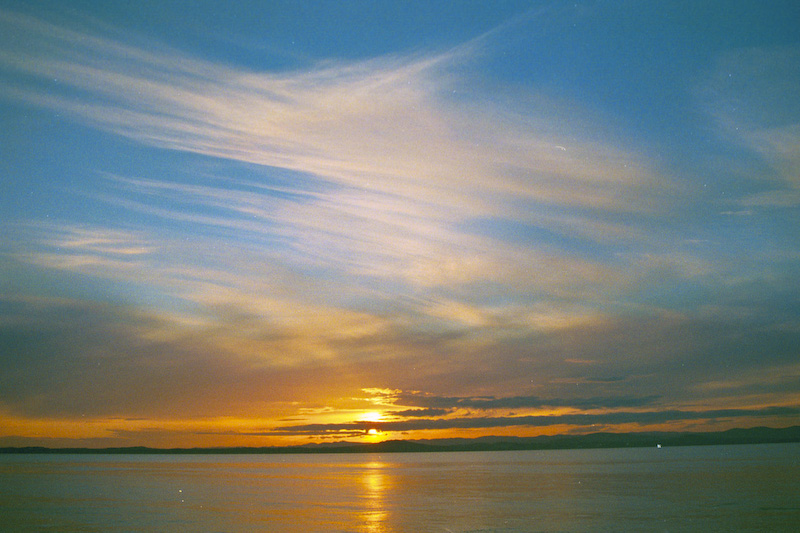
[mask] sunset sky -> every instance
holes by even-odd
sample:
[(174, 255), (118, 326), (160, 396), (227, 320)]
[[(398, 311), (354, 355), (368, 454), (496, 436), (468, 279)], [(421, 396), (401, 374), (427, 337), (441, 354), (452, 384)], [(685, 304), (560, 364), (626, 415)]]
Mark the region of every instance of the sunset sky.
[(664, 430), (705, 431), (800, 424), (800, 2), (787, 1), (236, 1), (4, 1), (0, 10), (0, 446), (261, 446), (335, 441)]

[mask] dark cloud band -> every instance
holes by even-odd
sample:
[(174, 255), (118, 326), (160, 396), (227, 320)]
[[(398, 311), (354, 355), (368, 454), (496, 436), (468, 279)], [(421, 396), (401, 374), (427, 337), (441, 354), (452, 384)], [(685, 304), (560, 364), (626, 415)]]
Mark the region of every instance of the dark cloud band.
[(312, 435), (344, 432), (363, 431), (371, 428), (397, 432), (421, 430), (462, 429), (483, 429), (520, 426), (541, 427), (557, 425), (588, 426), (594, 425), (633, 424), (643, 425), (679, 421), (752, 417), (786, 417), (800, 415), (800, 407), (786, 407), (774, 406), (761, 409), (725, 409), (700, 411), (669, 410), (640, 412), (626, 411), (601, 414), (578, 414), (510, 417), (470, 417), (434, 419), (430, 418), (384, 422), (353, 422), (337, 424), (315, 424), (299, 425), (277, 428), (261, 434), (266, 435)]

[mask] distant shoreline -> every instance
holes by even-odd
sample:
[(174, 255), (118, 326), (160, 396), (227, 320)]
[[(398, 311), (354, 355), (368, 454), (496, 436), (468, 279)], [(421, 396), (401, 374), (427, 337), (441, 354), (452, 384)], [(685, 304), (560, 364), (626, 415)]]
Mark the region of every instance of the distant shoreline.
[(690, 446), (732, 444), (759, 444), (800, 442), (800, 425), (786, 428), (775, 428), (761, 427), (742, 429), (734, 429), (718, 432), (641, 432), (625, 433), (595, 433), (583, 435), (564, 435), (529, 437), (484, 437), (472, 439), (392, 440), (375, 443), (363, 443), (343, 442), (277, 447), (206, 447), (184, 448), (154, 448), (141, 446), (96, 448), (53, 448), (36, 446), (16, 447), (0, 447), (0, 454), (131, 454), (135, 455), (152, 454), (176, 455), (181, 454), (307, 454), (330, 453), (403, 453), (428, 452), (587, 449)]

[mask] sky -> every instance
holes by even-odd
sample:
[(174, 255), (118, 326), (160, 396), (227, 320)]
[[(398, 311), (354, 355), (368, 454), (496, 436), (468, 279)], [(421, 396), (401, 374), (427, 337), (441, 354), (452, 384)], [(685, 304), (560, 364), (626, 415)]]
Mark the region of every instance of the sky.
[(3, 1), (0, 8), (0, 446), (265, 446), (328, 442), (642, 431), (710, 431), (759, 426), (784, 427), (800, 423), (800, 37), (797, 1), (250, 1)]

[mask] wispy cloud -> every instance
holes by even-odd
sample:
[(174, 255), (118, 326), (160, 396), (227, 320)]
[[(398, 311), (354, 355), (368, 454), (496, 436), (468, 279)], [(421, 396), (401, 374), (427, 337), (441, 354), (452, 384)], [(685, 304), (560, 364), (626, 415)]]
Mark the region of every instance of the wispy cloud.
[[(64, 113), (95, 126), (155, 146), (251, 163), (299, 172), (294, 189), (303, 193), (290, 199), (265, 189), (261, 195), (228, 190), (228, 183), (213, 187), (181, 185), (151, 178), (118, 182), (123, 189), (136, 187), (150, 195), (172, 198), (181, 193), (185, 201), (158, 209), (120, 197), (117, 202), (161, 216), (201, 224), (256, 231), (285, 238), (310, 256), (368, 273), (403, 277), (421, 285), (443, 282), (455, 270), (463, 276), (481, 276), (501, 263), (514, 263), (507, 257), (470, 269), (495, 243), (464, 232), (464, 223), (477, 219), (513, 220), (548, 228), (563, 235), (585, 235), (592, 240), (636, 238), (637, 228), (619, 220), (617, 213), (651, 214), (660, 210), (671, 188), (641, 153), (604, 142), (589, 123), (580, 123), (566, 105), (539, 97), (520, 106), (518, 101), (470, 93), (466, 69), (453, 67), (472, 62), (477, 44), (429, 54), (398, 55), (351, 63), (322, 62), (310, 70), (278, 73), (255, 72), (189, 58), (173, 50), (119, 42), (120, 36), (64, 28), (20, 15), (5, 13), (0, 20), (20, 43), (5, 43), (0, 66), (17, 77), (4, 79), (1, 90), (8, 96)], [(228, 212), (224, 216), (204, 216), (183, 211), (187, 202)], [(426, 264), (453, 264), (438, 276)]]
[(800, 110), (797, 104), (796, 94), (800, 91), (800, 49), (796, 46), (782, 46), (741, 49), (730, 51), (718, 57), (712, 71), (697, 91), (704, 110), (713, 117), (725, 138), (746, 148), (759, 157), (768, 170), (760, 172), (760, 190), (740, 196), (739, 204), (749, 207), (792, 207), (800, 204)]

